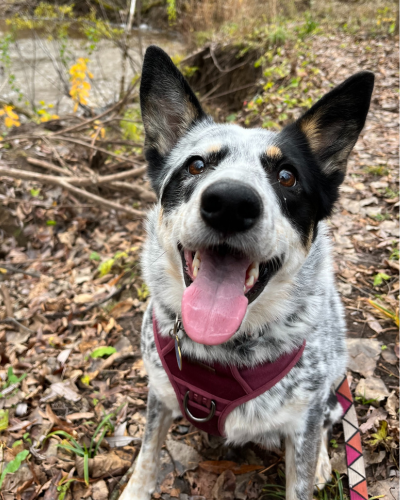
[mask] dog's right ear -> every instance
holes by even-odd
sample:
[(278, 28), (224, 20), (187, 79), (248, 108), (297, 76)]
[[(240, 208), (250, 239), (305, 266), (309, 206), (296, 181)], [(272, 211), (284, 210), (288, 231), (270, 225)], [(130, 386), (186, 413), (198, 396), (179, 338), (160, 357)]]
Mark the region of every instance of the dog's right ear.
[(149, 174), (152, 181), (157, 172), (150, 172), (157, 162), (154, 162), (156, 155), (160, 161), (176, 144), (182, 135), (197, 121), (206, 117), (195, 95), (187, 82), (170, 58), (162, 49), (156, 46), (150, 46), (146, 51), (143, 65), (140, 90), (140, 98), (142, 117), (146, 135), (145, 144), (146, 156), (149, 161)]

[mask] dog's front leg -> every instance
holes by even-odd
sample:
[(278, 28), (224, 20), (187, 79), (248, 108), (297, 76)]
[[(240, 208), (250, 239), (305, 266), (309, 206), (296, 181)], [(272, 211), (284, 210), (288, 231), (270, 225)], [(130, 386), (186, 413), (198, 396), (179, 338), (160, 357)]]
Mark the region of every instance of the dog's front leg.
[(316, 470), (321, 444), (321, 439), (322, 423), (321, 419), (322, 411), (320, 412), (313, 412), (308, 416), (307, 423), (303, 432), (297, 432), (287, 437), (285, 442), (286, 452), (285, 456), (286, 468), (286, 500), (311, 500), (313, 497)]
[(161, 401), (150, 387), (148, 396), (147, 409), (147, 421), (143, 441), (135, 469), (125, 489), (120, 497), (120, 500), (149, 500), (155, 488), (157, 479), (158, 472), (160, 451), (165, 438), (172, 421), (172, 412)]

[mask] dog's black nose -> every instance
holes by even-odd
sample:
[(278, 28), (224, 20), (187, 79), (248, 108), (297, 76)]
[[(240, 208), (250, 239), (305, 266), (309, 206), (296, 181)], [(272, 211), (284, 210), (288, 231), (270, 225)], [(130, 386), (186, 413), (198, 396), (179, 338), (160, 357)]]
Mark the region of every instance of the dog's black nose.
[(262, 202), (260, 197), (254, 189), (247, 185), (236, 181), (221, 181), (212, 184), (203, 192), (201, 200), (201, 214), (204, 221), (211, 227), (224, 233), (231, 233), (244, 231), (251, 228), (256, 223), (262, 212)]

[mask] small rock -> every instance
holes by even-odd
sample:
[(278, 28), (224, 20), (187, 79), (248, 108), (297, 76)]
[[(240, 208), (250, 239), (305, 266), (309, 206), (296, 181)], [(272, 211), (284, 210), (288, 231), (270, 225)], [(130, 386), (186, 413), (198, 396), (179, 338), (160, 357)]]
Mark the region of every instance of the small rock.
[(368, 377), (360, 380), (356, 388), (356, 395), (362, 397), (367, 400), (376, 400), (377, 403), (389, 396), (388, 390), (382, 380), (374, 377)]

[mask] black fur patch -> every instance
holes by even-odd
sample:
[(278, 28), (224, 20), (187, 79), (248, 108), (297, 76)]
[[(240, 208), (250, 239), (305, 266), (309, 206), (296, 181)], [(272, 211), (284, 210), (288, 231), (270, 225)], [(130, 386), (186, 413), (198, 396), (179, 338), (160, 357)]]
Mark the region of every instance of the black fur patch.
[(208, 171), (217, 167), (227, 156), (229, 152), (228, 148), (226, 147), (217, 152), (212, 152), (202, 156), (202, 158), (206, 166), (204, 173), (194, 176), (189, 173), (187, 169), (188, 165), (192, 161), (192, 157), (186, 159), (181, 168), (175, 172), (164, 189), (161, 200), (165, 213), (168, 213), (178, 206), (183, 201), (188, 202), (194, 190), (198, 184), (206, 176)]

